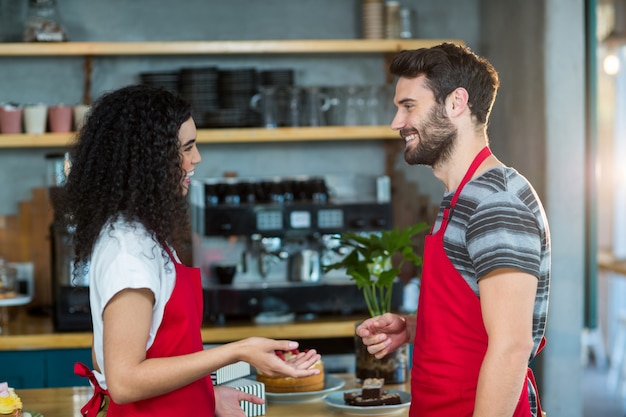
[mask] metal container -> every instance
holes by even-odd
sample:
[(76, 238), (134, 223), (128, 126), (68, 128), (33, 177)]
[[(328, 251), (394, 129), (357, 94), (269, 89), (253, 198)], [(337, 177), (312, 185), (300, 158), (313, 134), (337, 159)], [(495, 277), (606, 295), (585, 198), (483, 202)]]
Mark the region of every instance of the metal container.
[(0, 298), (13, 297), (17, 295), (18, 291), (17, 270), (6, 263), (3, 258), (0, 258)]
[(290, 273), (289, 277), (291, 281), (300, 282), (318, 282), (321, 276), (320, 265), (320, 257), (318, 251), (310, 249), (304, 249), (292, 255)]

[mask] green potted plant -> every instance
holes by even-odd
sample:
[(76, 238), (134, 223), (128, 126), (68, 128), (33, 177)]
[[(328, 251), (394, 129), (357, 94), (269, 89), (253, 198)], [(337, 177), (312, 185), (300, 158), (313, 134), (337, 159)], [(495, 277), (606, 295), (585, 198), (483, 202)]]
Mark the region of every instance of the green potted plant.
[[(369, 312), (372, 317), (391, 311), (392, 291), (394, 281), (398, 275), (404, 263), (409, 262), (418, 268), (422, 263), (422, 257), (415, 253), (414, 243), (411, 239), (428, 228), (427, 223), (420, 223), (401, 229), (397, 228), (365, 234), (353, 233), (344, 233), (339, 236), (339, 246), (351, 248), (350, 252), (339, 262), (324, 266), (324, 271), (345, 268), (346, 272), (357, 285), (362, 292)], [(397, 265), (393, 265), (395, 259), (399, 259)]]
[[(340, 234), (339, 245), (345, 248), (350, 248), (348, 253), (341, 261), (324, 266), (324, 271), (345, 268), (346, 273), (362, 292), (370, 315), (374, 317), (391, 311), (391, 307), (393, 284), (400, 272), (403, 264), (408, 262), (417, 267), (422, 266), (422, 257), (415, 253), (415, 244), (412, 239), (427, 229), (428, 225), (422, 222), (402, 229), (397, 228), (364, 234), (360, 233), (346, 233)], [(379, 378), (385, 378), (387, 383), (403, 383), (406, 379), (406, 370), (408, 358), (408, 350), (405, 346), (384, 358), (379, 360), (368, 353), (359, 337), (355, 335), (356, 367), (356, 380), (363, 380), (370, 377)]]

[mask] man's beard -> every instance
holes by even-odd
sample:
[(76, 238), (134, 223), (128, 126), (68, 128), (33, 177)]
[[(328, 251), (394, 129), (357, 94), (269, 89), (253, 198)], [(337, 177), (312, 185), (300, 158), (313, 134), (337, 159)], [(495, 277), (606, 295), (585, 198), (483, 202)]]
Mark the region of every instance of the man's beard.
[[(431, 110), (425, 122), (419, 125), (417, 129), (419, 133), (419, 143), (414, 148), (406, 147), (404, 156), (407, 163), (413, 165), (426, 165), (432, 167), (440, 165), (449, 159), (451, 155), (455, 145), (458, 132), (456, 128), (448, 118), (445, 112), (445, 106), (441, 104), (435, 104)], [(408, 131), (402, 131), (403, 138), (411, 133)]]

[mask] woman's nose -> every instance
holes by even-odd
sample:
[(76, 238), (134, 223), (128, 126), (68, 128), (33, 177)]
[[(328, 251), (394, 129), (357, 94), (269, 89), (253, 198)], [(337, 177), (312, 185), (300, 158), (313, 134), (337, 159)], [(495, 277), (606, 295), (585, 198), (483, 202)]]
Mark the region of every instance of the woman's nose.
[(194, 164), (198, 164), (202, 161), (202, 157), (197, 146), (195, 147), (194, 158), (193, 156), (192, 161)]

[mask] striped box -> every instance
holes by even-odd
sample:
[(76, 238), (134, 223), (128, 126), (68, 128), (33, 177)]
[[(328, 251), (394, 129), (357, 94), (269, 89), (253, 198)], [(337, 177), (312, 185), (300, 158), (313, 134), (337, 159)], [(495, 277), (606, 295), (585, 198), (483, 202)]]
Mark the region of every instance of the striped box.
[(211, 374), (211, 378), (214, 385), (220, 385), (230, 381), (245, 377), (251, 374), (251, 368), (249, 364), (245, 362), (236, 362), (238, 363), (231, 364), (221, 368)]
[[(234, 388), (250, 394), (252, 394), (265, 400), (265, 387), (264, 383), (246, 378), (235, 379), (220, 385)], [(243, 401), (240, 404), (247, 417), (251, 417), (262, 416), (266, 414), (266, 404), (255, 404)]]

